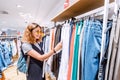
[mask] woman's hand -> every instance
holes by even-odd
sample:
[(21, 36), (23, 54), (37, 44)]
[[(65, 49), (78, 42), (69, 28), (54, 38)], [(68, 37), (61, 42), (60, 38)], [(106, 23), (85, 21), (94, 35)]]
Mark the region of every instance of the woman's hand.
[(56, 52), (62, 48), (62, 42), (59, 42), (55, 47), (53, 50), (55, 52)]

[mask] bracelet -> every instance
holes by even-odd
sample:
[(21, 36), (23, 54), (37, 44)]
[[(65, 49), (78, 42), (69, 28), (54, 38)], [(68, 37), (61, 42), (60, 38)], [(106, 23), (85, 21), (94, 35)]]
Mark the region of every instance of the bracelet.
[(53, 52), (56, 53), (55, 49), (53, 49)]

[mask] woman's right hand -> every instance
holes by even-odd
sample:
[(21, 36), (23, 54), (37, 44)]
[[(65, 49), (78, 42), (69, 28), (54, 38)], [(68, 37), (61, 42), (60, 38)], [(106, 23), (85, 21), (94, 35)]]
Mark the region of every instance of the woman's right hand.
[(53, 52), (55, 52), (59, 51), (62, 47), (62, 42), (59, 42), (55, 47), (53, 50)]

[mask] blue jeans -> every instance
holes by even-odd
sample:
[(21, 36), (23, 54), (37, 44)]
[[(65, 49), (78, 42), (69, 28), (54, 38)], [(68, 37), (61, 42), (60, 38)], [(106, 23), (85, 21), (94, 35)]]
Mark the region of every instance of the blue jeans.
[(0, 70), (2, 71), (4, 67), (8, 66), (7, 65), (5, 61), (4, 56), (2, 50), (3, 48), (0, 44)]
[(82, 47), (83, 48), (82, 51), (82, 80), (97, 80), (98, 68), (99, 68), (100, 52), (101, 48), (102, 34), (102, 23), (98, 20), (93, 20), (95, 21), (90, 20), (86, 20), (85, 23), (84, 35)]
[(107, 52), (108, 45), (110, 38), (109, 40), (110, 36), (110, 29), (111, 31), (113, 21), (108, 21), (107, 23), (107, 27), (105, 31), (106, 37), (107, 37), (106, 40), (106, 44), (104, 49), (105, 53), (102, 58), (101, 63), (99, 65), (99, 71), (98, 76), (98, 80), (104, 80), (105, 74), (106, 65), (107, 61), (107, 57), (108, 53)]
[(0, 78), (2, 78), (2, 68), (4, 67), (3, 63), (2, 54), (1, 56), (2, 51), (1, 48), (2, 48), (0, 44)]
[(6, 66), (7, 66), (3, 56), (2, 51), (3, 48), (2, 47), (0, 43), (0, 78), (2, 78), (2, 72)]
[(2, 53), (4, 57), (4, 59), (6, 63), (7, 66), (11, 64), (11, 54), (13, 53), (10, 53), (9, 48), (7, 44), (8, 43), (6, 43), (2, 45), (3, 48)]

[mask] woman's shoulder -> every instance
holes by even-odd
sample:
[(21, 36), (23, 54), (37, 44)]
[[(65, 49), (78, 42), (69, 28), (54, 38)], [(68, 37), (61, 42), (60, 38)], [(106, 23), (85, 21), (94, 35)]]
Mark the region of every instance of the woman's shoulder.
[(26, 42), (22, 42), (22, 47), (23, 49), (27, 47), (32, 47), (30, 43)]
[(22, 42), (22, 45), (30, 45), (30, 43), (26, 42)]
[(23, 43), (22, 44), (22, 49), (24, 53), (26, 53), (31, 50), (33, 49), (30, 43), (25, 42)]

